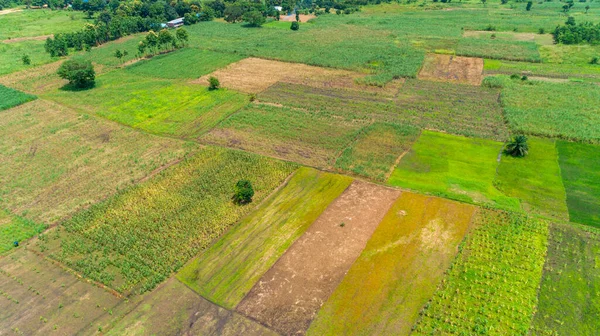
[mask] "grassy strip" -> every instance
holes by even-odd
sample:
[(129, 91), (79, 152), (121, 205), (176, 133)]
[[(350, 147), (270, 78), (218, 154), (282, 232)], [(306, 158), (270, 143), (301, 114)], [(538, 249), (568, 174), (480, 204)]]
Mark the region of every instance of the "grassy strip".
[(434, 293), (447, 268), (451, 263), (464, 236), (475, 211), (475, 207), (442, 199), (404, 192), (390, 209), (370, 239), (362, 253), (336, 290), (322, 308), (309, 329), (308, 335), (400, 335), (409, 333), (418, 316), (419, 311)]
[(110, 286), (122, 293), (137, 289), (142, 292), (149, 290), (169, 276), (223, 233), (235, 222), (252, 210), (252, 206), (235, 205), (231, 200), (235, 185), (241, 178), (250, 180), (255, 190), (254, 202), (259, 202), (284, 180), (296, 166), (292, 164), (241, 152), (208, 147), (145, 183), (131, 188), (78, 214), (61, 225), (40, 248), (42, 252), (48, 248), (50, 256), (77, 270), (86, 276)]
[(13, 248), (13, 242), (20, 242), (32, 237), (33, 236), (42, 232), (46, 228), (46, 224), (39, 224), (24, 218), (13, 215), (0, 209), (0, 254), (1, 254)]
[(558, 162), (558, 154), (554, 140), (538, 138), (529, 138), (529, 154), (523, 158), (516, 158), (509, 155), (503, 155), (499, 164), (494, 185), (502, 192), (508, 196), (519, 198), (524, 210), (546, 216), (550, 216), (564, 220), (569, 220), (565, 191)]
[(537, 297), (547, 246), (548, 222), (523, 215), (485, 210), (481, 210), (476, 218), (476, 228), (473, 233), (468, 235), (459, 255), (435, 295), (423, 310), (421, 319), (414, 328), (414, 335), (454, 334), (527, 335), (538, 301)]
[(600, 314), (600, 269), (598, 265), (598, 255), (600, 255), (600, 231), (589, 228), (583, 228), (570, 224), (552, 224), (550, 230), (548, 253), (539, 294), (539, 302), (537, 311), (532, 324), (531, 335), (594, 335), (600, 328), (600, 322), (597, 318)]
[(421, 136), (413, 146), (410, 152), (406, 154), (389, 178), (388, 183), (392, 185), (419, 190), (450, 198), (477, 204), (484, 204), (507, 209), (520, 210), (520, 204), (518, 199), (504, 195), (493, 184), (496, 173), (497, 158), (504, 144), (489, 140), (468, 138), (423, 130)]
[(516, 61), (541, 62), (541, 59), (536, 42), (514, 41), (510, 41), (495, 39), (461, 38), (459, 41), (456, 52), (457, 55), (509, 60)]
[(308, 168), (300, 168), (283, 189), (282, 189), (258, 210), (244, 219), (205, 252), (180, 271), (177, 278), (208, 299), (224, 307), (232, 309), (241, 301), (259, 279), (277, 260), (287, 249), (318, 217), (332, 201), (336, 198), (348, 187), (352, 180), (345, 176), (324, 173)]
[(14, 107), (33, 100), (37, 98), (36, 96), (24, 93), (4, 86), (0, 84), (0, 111)]
[(572, 143), (558, 140), (557, 144), (559, 160), (563, 182), (566, 190), (570, 221), (593, 226), (600, 227), (600, 169), (600, 146), (596, 145), (582, 144)]

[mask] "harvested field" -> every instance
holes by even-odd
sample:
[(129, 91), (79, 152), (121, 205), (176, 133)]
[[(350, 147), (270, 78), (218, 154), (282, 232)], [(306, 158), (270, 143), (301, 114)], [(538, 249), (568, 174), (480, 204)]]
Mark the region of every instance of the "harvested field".
[(447, 269), (453, 261), (459, 245), (468, 229), (476, 207), (439, 198), (403, 192), (380, 223), (361, 255), (332, 295), (322, 308), (309, 329), (308, 335), (408, 335), (417, 319), (419, 312), (435, 292)]
[(312, 225), (286, 252), (277, 262), (259, 281), (237, 307), (238, 311), (264, 324), (285, 335), (304, 334), (320, 307), (332, 293), (361, 252), (379, 223), (400, 192), (364, 182), (355, 181), (339, 198), (334, 201)]
[(481, 85), (484, 63), (482, 58), (463, 57), (459, 56), (435, 54), (428, 54), (425, 59), (423, 66), (417, 77), (421, 80), (430, 80), (446, 82), (452, 82), (475, 85)]
[[(222, 308), (206, 300), (172, 277), (160, 288), (146, 295), (142, 301), (130, 312), (115, 322), (110, 322), (115, 326), (107, 327), (105, 335), (113, 335), (117, 336), (126, 335), (199, 335), (230, 336), (246, 335), (250, 336), (277, 335), (275, 332), (271, 331), (259, 324), (243, 317), (237, 313)], [(87, 332), (93, 333), (94, 329)]]
[(87, 115), (78, 113), (54, 103), (40, 99), (3, 112), (0, 121), (0, 171), (0, 207), (32, 220), (49, 224), (72, 214), (79, 209), (102, 199), (148, 175), (166, 165), (181, 158), (191, 150), (198, 148), (195, 144), (151, 136)]
[(45, 40), (50, 37), (51, 37), (55, 36), (51, 34), (50, 35), (46, 35), (29, 37), (22, 37), (7, 39), (2, 41), (2, 42), (7, 44), (20, 42), (25, 41), (29, 41), (34, 40), (41, 41)]
[(553, 38), (551, 34), (526, 33), (514, 32), (482, 31), (464, 30), (462, 37), (473, 38), (492, 39), (493, 34), (495, 39), (511, 41), (534, 42), (540, 45), (553, 45)]
[[(312, 19), (317, 17), (314, 15), (308, 15), (300, 14), (299, 17), (299, 21), (302, 22), (307, 22)], [(280, 21), (289, 22), (296, 21), (296, 16), (294, 15), (289, 15), (285, 16), (282, 16), (280, 17)]]
[(206, 298), (228, 309), (234, 309), (260, 278), (279, 258), (306, 230), (319, 216), (351, 183), (352, 179), (345, 176), (326, 173), (303, 167), (298, 170), (285, 186), (256, 211), (241, 221), (216, 243), (180, 271), (176, 277)]
[[(365, 75), (350, 71), (319, 67), (296, 63), (292, 63), (254, 58), (247, 58), (202, 77), (193, 82), (199, 84), (208, 85), (208, 78), (213, 76), (219, 79), (222, 86), (232, 89), (248, 93), (257, 93), (263, 91), (274, 84), (280, 81), (322, 87), (347, 88), (361, 90), (382, 90), (354, 83), (356, 79), (364, 77)], [(391, 89), (398, 85), (390, 84)]]
[(0, 307), (0, 335), (74, 335), (119, 303), (120, 299), (108, 292), (92, 284), (80, 280), (57, 265), (42, 258), (23, 247), (0, 260)]

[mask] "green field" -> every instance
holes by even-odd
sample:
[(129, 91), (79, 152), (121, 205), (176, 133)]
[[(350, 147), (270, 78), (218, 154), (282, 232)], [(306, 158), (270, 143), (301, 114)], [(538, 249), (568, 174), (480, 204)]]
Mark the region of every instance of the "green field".
[(260, 278), (310, 225), (314, 222), (330, 203), (340, 195), (351, 183), (353, 179), (343, 176), (324, 173), (308, 168), (300, 168), (285, 186), (256, 211), (241, 221), (216, 243), (180, 271), (177, 278), (206, 298), (226, 308), (233, 309), (244, 297)]
[(572, 143), (558, 140), (557, 144), (560, 168), (567, 195), (567, 203), (569, 211), (570, 221), (600, 227), (600, 172), (597, 167), (600, 167), (600, 146), (593, 145)]
[(507, 75), (518, 74), (526, 74), (530, 76), (544, 76), (554, 78), (578, 78), (592, 81), (596, 81), (600, 80), (600, 66), (587, 64), (564, 64), (542, 63), (534, 63), (503, 61), (486, 59), (484, 62), (484, 74), (503, 74)]
[(7, 251), (12, 250), (14, 242), (20, 242), (42, 232), (46, 229), (46, 225), (33, 222), (24, 218), (15, 216), (5, 211), (0, 210), (0, 255)]
[(515, 210), (520, 209), (520, 203), (517, 198), (506, 196), (495, 187), (493, 183), (496, 176), (497, 160), (503, 146), (502, 144), (491, 140), (469, 138), (428, 131), (423, 131), (420, 137), (409, 152), (405, 155), (388, 180), (391, 185), (423, 191), (437, 195), (468, 202)]
[(419, 134), (419, 129), (409, 126), (387, 123), (375, 123), (364, 128), (356, 141), (346, 148), (338, 158), (335, 163), (335, 168), (355, 174), (369, 177), (377, 180), (384, 181), (388, 174), (395, 164), (398, 157), (408, 150)]
[(594, 229), (580, 227), (570, 224), (552, 224), (550, 228), (548, 247), (548, 252), (539, 294), (539, 303), (533, 320), (531, 334), (536, 335), (548, 335), (552, 334), (565, 335), (593, 335), (600, 329), (600, 321), (596, 318), (600, 313), (600, 296), (599, 298), (600, 270), (598, 266), (598, 256), (600, 252), (600, 232)]
[(143, 60), (135, 63), (127, 68), (127, 72), (149, 77), (171, 79), (188, 79), (197, 78), (210, 73), (231, 63), (238, 61), (243, 58), (238, 55), (213, 52), (213, 51), (194, 49), (196, 48), (186, 48), (164, 55), (156, 56), (149, 60)]
[(550, 137), (557, 137), (570, 140), (592, 142), (600, 142), (600, 128), (596, 127), (600, 120), (600, 108), (597, 103), (600, 98), (600, 86), (582, 83), (557, 83), (509, 81), (502, 92), (501, 98), (507, 120), (512, 131), (516, 133), (522, 133)]
[(516, 61), (541, 62), (541, 59), (536, 42), (520, 41), (508, 41), (500, 39), (489, 39), (467, 38), (462, 38), (458, 44), (456, 52), (457, 55), (479, 57), (495, 59), (502, 59)]
[(253, 209), (253, 205), (243, 206), (234, 204), (231, 199), (234, 192), (234, 185), (241, 179), (251, 180), (255, 191), (254, 202), (259, 203), (291, 173), (295, 165), (236, 151), (206, 147), (196, 154), (148, 181), (126, 190), (77, 214), (60, 225), (40, 247), (41, 252), (47, 250), (49, 256), (77, 270), (87, 277), (103, 283), (123, 293), (135, 290), (141, 292), (151, 290), (227, 230), (233, 224)]
[(82, 91), (71, 91), (57, 90), (47, 95), (48, 98), (75, 109), (83, 111), (92, 111), (98, 115), (123, 124), (152, 133), (193, 139), (210, 129), (222, 120), (248, 103), (246, 95), (224, 89), (211, 91), (201, 86), (162, 79), (154, 79), (144, 76), (131, 74), (123, 70), (117, 70), (98, 77), (95, 89)]
[(35, 10), (25, 10), (5, 15), (2, 15), (0, 22), (0, 41), (13, 38), (26, 37), (33, 37), (52, 34), (72, 32), (81, 28), (85, 25), (86, 21), (82, 12), (41, 9)]
[(0, 111), (11, 108), (30, 101), (36, 99), (36, 96), (31, 95), (7, 87), (0, 84)]
[[(14, 42), (7, 44), (0, 42), (0, 75), (10, 74), (14, 72), (32, 68), (57, 60), (59, 58), (52, 58), (44, 49), (44, 41), (23, 41), (21, 42)], [(27, 65), (23, 64), (22, 58), (24, 55), (28, 55), (31, 61), (31, 65)]]
[(548, 223), (532, 217), (488, 210), (480, 210), (475, 221), (476, 228), (467, 238), (461, 248), (461, 253), (451, 267), (437, 292), (423, 310), (421, 318), (414, 330), (414, 335), (453, 334), (526, 335), (538, 302), (537, 295), (547, 248)]
[(501, 192), (508, 196), (519, 198), (524, 210), (529, 213), (533, 213), (565, 220), (569, 219), (567, 206), (565, 189), (561, 176), (561, 170), (558, 163), (558, 152), (555, 145), (555, 141), (541, 138), (529, 138), (529, 154), (523, 158), (516, 158), (509, 155), (503, 155), (497, 170), (497, 174), (494, 184)]
[(390, 209), (368, 242), (366, 248), (319, 312), (309, 330), (308, 335), (396, 335), (409, 333), (418, 316), (419, 311), (434, 293), (446, 270), (454, 258), (458, 246), (467, 231), (476, 208), (472, 206), (436, 198), (404, 192)]

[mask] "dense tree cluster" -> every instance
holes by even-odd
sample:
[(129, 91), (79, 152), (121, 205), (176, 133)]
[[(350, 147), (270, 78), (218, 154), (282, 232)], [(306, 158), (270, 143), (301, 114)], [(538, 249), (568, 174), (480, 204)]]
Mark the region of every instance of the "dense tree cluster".
[(598, 44), (600, 43), (600, 24), (595, 24), (588, 22), (576, 24), (573, 17), (569, 17), (569, 18), (565, 25), (556, 27), (553, 33), (554, 38), (557, 43), (570, 44), (577, 44), (581, 43)]

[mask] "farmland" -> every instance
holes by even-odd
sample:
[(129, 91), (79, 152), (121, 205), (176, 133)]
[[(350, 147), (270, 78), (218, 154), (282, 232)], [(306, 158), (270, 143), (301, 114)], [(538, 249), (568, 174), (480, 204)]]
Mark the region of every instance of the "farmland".
[(13, 243), (22, 241), (42, 232), (46, 229), (46, 225), (36, 223), (21, 217), (14, 216), (6, 211), (0, 211), (0, 254), (10, 250), (13, 246)]
[(32, 100), (36, 99), (36, 97), (32, 95), (28, 94), (0, 85), (0, 111), (14, 107)]

